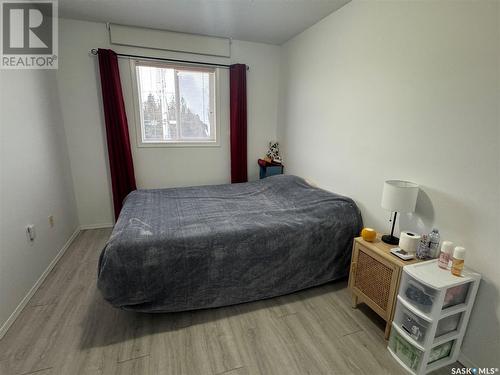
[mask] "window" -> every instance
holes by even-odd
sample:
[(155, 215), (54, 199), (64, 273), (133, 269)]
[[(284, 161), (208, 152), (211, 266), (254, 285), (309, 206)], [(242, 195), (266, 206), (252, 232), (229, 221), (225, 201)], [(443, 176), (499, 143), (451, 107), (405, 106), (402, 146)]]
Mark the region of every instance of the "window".
[(216, 69), (194, 66), (173, 65), (166, 63), (137, 61), (133, 64), (136, 80), (136, 96), (139, 127), (138, 128), (138, 139), (140, 145), (187, 145), (191, 144), (196, 145), (217, 145), (216, 106)]

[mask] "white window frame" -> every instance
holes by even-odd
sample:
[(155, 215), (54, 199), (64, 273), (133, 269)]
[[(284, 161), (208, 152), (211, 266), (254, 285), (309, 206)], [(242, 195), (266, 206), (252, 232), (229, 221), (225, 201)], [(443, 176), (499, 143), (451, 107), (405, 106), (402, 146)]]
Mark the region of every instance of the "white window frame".
[(137, 147), (145, 148), (156, 147), (201, 147), (220, 147), (220, 102), (221, 100), (220, 95), (219, 68), (215, 68), (214, 79), (215, 88), (214, 99), (215, 101), (214, 112), (215, 125), (214, 123), (215, 140), (211, 141), (204, 140), (196, 141), (177, 141), (155, 142), (144, 142), (142, 136), (142, 121), (141, 110), (139, 100), (139, 87), (136, 70), (137, 63), (143, 65), (146, 63), (152, 66), (166, 66), (173, 67), (177, 66), (185, 68), (199, 68), (199, 65), (191, 64), (186, 64), (172, 63), (157, 61), (133, 59), (130, 59), (129, 63), (132, 86), (134, 113)]

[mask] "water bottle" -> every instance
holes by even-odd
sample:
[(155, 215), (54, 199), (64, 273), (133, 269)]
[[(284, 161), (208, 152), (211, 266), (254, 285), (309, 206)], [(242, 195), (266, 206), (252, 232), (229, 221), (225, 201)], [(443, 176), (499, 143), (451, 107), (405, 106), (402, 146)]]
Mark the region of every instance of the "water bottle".
[(433, 228), (432, 232), (428, 235), (429, 241), (429, 247), (430, 257), (435, 258), (437, 258), (439, 254), (440, 235), (438, 230), (437, 228)]

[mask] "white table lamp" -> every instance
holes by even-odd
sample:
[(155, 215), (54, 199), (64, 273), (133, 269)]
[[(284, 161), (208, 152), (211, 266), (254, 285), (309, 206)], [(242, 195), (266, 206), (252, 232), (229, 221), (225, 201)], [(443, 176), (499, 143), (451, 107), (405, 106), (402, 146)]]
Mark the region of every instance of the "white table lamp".
[(407, 213), (414, 212), (418, 194), (419, 186), (413, 182), (398, 180), (386, 180), (384, 183), (381, 205), (384, 209), (394, 212), (394, 216), (392, 220), (392, 225), (391, 234), (382, 236), (382, 241), (389, 244), (396, 245), (399, 243), (399, 238), (394, 236), (394, 230), (398, 212), (403, 213)]

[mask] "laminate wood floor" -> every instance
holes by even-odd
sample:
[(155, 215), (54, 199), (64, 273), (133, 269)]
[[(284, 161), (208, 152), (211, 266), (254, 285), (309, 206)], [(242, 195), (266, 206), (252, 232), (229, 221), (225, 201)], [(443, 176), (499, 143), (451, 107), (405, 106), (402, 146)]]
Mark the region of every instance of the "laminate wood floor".
[[(235, 375), (276, 374), (403, 374), (404, 372), (387, 351), (382, 321), (367, 308), (352, 309), (346, 281), (337, 282), (282, 297), (223, 308), (168, 314), (143, 314), (123, 311), (113, 308), (102, 299), (96, 287), (96, 274), (98, 257), (110, 233), (109, 229), (82, 231), (10, 329), (0, 342), (0, 375), (35, 374), (39, 375), (108, 374), (132, 374), (137, 375), (170, 374)], [(450, 374), (449, 369), (442, 369), (438, 374)]]

